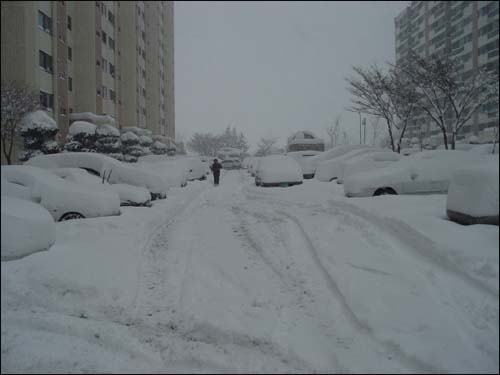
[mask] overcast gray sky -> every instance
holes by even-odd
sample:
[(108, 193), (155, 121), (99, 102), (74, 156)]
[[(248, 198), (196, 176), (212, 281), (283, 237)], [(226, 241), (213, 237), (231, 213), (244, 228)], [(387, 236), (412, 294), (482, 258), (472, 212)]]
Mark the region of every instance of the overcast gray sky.
[(334, 121), (337, 115), (342, 114), (342, 125), (350, 134), (352, 143), (359, 143), (359, 116), (344, 110), (350, 103), (350, 96), (346, 89), (345, 77), (352, 73), (351, 65), (367, 66), (373, 62), (381, 63), (394, 61), (394, 18), (410, 2), (174, 2), (175, 44), (175, 77), (176, 133), (187, 141), (194, 132), (221, 132), (229, 124), (245, 134), (253, 152), (260, 137), (278, 137), (279, 146), (284, 146), (289, 135), (298, 130), (310, 130), (326, 140), (325, 127)]

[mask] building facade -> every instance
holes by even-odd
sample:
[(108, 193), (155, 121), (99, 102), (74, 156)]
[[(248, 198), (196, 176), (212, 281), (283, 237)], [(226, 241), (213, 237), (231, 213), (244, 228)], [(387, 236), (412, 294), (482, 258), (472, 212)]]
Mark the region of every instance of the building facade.
[(118, 127), (135, 126), (150, 129), (153, 133), (175, 138), (173, 1), (4, 1), (1, 5), (1, 82), (12, 80), (29, 86), (40, 94), (41, 105), (55, 118), (60, 130), (59, 139), (64, 139), (68, 130), (70, 113), (89, 112), (114, 116)]
[[(413, 51), (423, 57), (428, 57), (433, 54), (452, 56), (457, 65), (457, 74), (462, 74), (464, 78), (470, 76), (475, 69), (485, 67), (489, 70), (499, 72), (499, 5), (498, 1), (412, 1), (410, 5), (395, 18), (396, 50), (396, 64), (403, 62), (408, 56), (409, 52)], [(477, 134), (484, 129), (498, 124), (498, 115), (484, 107), (481, 112), (476, 114), (462, 129), (461, 138)], [(440, 133), (437, 127), (428, 120), (421, 112), (415, 116), (408, 128), (408, 137), (423, 137), (436, 136)]]

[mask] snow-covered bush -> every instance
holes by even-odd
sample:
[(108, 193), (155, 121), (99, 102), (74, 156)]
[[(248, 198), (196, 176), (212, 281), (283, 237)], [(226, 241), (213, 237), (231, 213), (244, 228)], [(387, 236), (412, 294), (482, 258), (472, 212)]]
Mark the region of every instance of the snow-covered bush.
[(44, 111), (39, 110), (30, 113), (24, 116), (20, 133), (23, 137), (24, 143), (24, 150), (19, 153), (18, 158), (21, 161), (29, 160), (31, 157), (43, 154), (48, 154), (60, 152), (59, 144), (54, 139), (59, 130), (55, 121)]
[(139, 143), (143, 149), (144, 153), (144, 155), (148, 155), (152, 153), (151, 152), (150, 148), (153, 142), (153, 141), (150, 137), (146, 135), (143, 135), (139, 137)]
[(80, 113), (72, 113), (69, 115), (70, 121), (83, 121), (92, 123), (97, 125), (110, 124), (115, 127), (115, 120), (112, 116), (106, 115), (98, 115), (94, 113), (90, 112), (82, 112)]
[(163, 143), (159, 141), (154, 141), (150, 147), (152, 154), (157, 155), (162, 155), (167, 153), (167, 146)]
[(97, 152), (111, 156), (119, 160), (123, 159), (123, 155), (121, 153), (122, 145), (120, 137), (120, 133), (118, 129), (113, 126), (108, 124), (104, 124), (97, 127), (96, 132), (96, 144)]
[(96, 130), (97, 126), (91, 123), (83, 121), (75, 121), (70, 125), (67, 137), (67, 142), (64, 147), (65, 151), (76, 152), (96, 152)]
[(122, 133), (121, 136), (122, 149), (123, 157), (123, 161), (130, 162), (137, 162), (137, 158), (143, 155), (143, 150), (139, 143), (139, 137), (131, 131), (127, 131), (129, 132)]

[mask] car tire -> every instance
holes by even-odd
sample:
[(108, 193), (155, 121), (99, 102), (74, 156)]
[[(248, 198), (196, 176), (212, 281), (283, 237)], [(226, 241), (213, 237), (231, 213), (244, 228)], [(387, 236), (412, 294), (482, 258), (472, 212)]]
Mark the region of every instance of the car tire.
[(84, 219), (85, 217), (85, 216), (77, 212), (68, 212), (61, 216), (61, 217), (59, 220), (59, 222), (64, 221), (76, 219)]
[(375, 191), (373, 195), (373, 196), (390, 195), (397, 195), (397, 192), (393, 189), (389, 187), (387, 188), (380, 188)]

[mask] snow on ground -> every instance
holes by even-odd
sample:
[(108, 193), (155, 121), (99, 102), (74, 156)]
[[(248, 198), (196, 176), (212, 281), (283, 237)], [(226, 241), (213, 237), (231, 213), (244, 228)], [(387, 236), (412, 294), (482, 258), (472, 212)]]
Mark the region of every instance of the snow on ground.
[(344, 198), (342, 186), (311, 180), (290, 188), (258, 188), (245, 171), (222, 171), (221, 186), (215, 187), (208, 181), (193, 181), (184, 189), (171, 189), (167, 199), (153, 202), (153, 208), (124, 208), (122, 216), (57, 223), (56, 242), (48, 252), (34, 254), (16, 261), (2, 262), (2, 307), (1, 372), (185, 372), (254, 373), (369, 372), (373, 373), (448, 372), (498, 373), (498, 226), (478, 225), (463, 227), (446, 219), (446, 195)]

